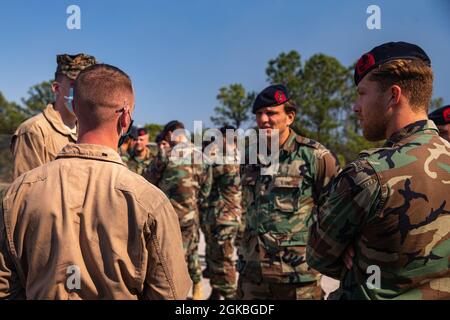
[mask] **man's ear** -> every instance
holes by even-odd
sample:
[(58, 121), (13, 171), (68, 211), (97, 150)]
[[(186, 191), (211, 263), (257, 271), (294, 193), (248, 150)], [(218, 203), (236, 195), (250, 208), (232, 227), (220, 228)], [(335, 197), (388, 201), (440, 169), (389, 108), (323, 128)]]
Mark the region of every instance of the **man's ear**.
[(295, 112), (289, 112), (287, 113), (288, 119), (289, 124), (288, 122), (289, 127), (291, 125), (292, 125), (295, 120), (296, 114)]
[(59, 88), (60, 86), (58, 82), (54, 81), (53, 81), (51, 85), (51, 89), (54, 94), (58, 94), (59, 92)]
[(391, 99), (392, 103), (397, 104), (399, 103), (401, 98), (402, 92), (402, 90), (400, 86), (396, 85), (392, 85), (391, 88)]

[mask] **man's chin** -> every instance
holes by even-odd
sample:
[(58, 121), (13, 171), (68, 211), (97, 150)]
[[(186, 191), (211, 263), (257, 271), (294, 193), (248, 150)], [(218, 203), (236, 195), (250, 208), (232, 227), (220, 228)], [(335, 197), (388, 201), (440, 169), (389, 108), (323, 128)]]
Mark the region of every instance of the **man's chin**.
[(368, 132), (367, 132), (363, 130), (363, 136), (367, 141), (372, 142), (377, 142), (385, 139), (384, 135), (378, 134), (378, 135)]
[(262, 128), (259, 130), (263, 132), (268, 136), (272, 136), (274, 134), (275, 130), (272, 128)]

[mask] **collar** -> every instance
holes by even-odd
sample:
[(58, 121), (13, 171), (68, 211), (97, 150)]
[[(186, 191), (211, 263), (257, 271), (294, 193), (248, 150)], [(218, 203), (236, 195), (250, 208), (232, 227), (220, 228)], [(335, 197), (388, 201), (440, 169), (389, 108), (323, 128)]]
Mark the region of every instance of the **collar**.
[(259, 142), (258, 145), (258, 151), (257, 156), (260, 164), (263, 165), (269, 162), (269, 160), (272, 156), (279, 157), (283, 158), (283, 159), (296, 150), (296, 140), (297, 140), (299, 136), (293, 130), (289, 128), (290, 132), (290, 133), (287, 139), (284, 143), (280, 148), (279, 150), (272, 151), (271, 150), (267, 156), (263, 156), (259, 149)]
[(138, 162), (142, 162), (150, 158), (150, 150), (147, 146), (145, 149), (145, 154), (143, 159), (141, 159), (135, 154), (134, 149), (131, 156), (134, 160)]
[(408, 125), (391, 135), (391, 136), (386, 142), (384, 146), (387, 147), (391, 147), (402, 140), (415, 134), (419, 132), (423, 132), (428, 131), (427, 133), (438, 134), (438, 130), (436, 126), (432, 121), (428, 120), (422, 120), (415, 122)]
[(77, 134), (70, 131), (68, 127), (64, 124), (60, 115), (54, 108), (53, 104), (48, 104), (46, 108), (44, 109), (43, 114), (44, 116), (54, 129), (60, 133), (66, 136), (70, 136), (71, 137), (73, 141), (77, 141)]
[(112, 162), (117, 164), (124, 165), (119, 154), (114, 150), (108, 147), (100, 145), (90, 144), (68, 144), (61, 150), (56, 159), (65, 158), (81, 158)]
[(288, 153), (295, 151), (296, 144), (295, 141), (297, 140), (297, 136), (299, 136), (293, 130), (289, 128), (290, 132), (290, 134), (285, 142), (281, 147), (281, 150), (285, 151)]

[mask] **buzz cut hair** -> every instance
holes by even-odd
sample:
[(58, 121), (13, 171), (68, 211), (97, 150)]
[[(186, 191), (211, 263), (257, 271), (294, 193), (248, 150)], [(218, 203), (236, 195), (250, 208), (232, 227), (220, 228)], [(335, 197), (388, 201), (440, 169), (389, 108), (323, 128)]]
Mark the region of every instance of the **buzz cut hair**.
[[(76, 80), (74, 86), (74, 99), (78, 107), (82, 107), (84, 112), (88, 114), (93, 120), (104, 121), (114, 117), (114, 113), (112, 109), (118, 110), (130, 103), (129, 98), (133, 96), (133, 89), (131, 79), (125, 72), (118, 68), (107, 64), (95, 64), (81, 71)], [(130, 109), (134, 107), (129, 105)]]

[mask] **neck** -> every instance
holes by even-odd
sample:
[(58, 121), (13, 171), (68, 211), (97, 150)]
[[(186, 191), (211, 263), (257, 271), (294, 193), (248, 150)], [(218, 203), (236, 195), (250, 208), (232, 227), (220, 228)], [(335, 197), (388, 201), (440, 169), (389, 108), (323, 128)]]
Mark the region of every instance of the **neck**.
[(145, 156), (146, 150), (144, 147), (141, 151), (140, 149), (140, 151), (135, 149), (135, 155), (139, 158), (143, 158)]
[(56, 110), (60, 115), (63, 122), (66, 126), (72, 129), (75, 128), (76, 124), (76, 117), (68, 111), (66, 107), (64, 105), (60, 105), (56, 103), (54, 105), (55, 112)]
[(105, 146), (110, 148), (114, 150), (118, 150), (118, 137), (111, 136), (112, 131), (100, 128), (89, 130), (83, 130), (80, 128), (79, 138), (78, 139), (77, 144), (92, 144)]
[(399, 111), (395, 112), (388, 125), (386, 132), (386, 139), (390, 138), (393, 134), (397, 132), (403, 128), (415, 122), (428, 119), (427, 114), (424, 112), (416, 113), (412, 112), (410, 108), (408, 107), (410, 109), (404, 112)]
[(291, 131), (289, 130), (292, 130), (288, 127), (280, 136), (279, 139), (279, 143), (280, 147), (284, 145), (285, 141), (286, 142), (290, 135)]
[[(290, 135), (290, 130), (292, 130), (288, 127), (286, 130), (279, 134), (279, 147), (281, 148), (285, 142), (286, 142)], [(268, 146), (267, 146), (270, 151), (272, 146), (271, 140), (272, 141), (270, 136), (267, 137)]]

